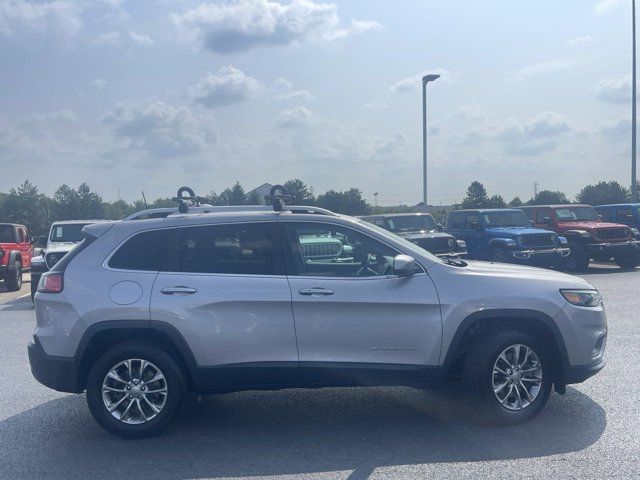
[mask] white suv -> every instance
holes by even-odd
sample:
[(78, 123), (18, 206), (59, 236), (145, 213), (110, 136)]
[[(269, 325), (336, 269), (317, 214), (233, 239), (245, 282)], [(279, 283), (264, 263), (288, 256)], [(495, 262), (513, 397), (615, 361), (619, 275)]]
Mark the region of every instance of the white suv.
[(33, 374), (43, 384), (63, 392), (84, 392), (94, 418), (108, 431), (124, 437), (142, 437), (157, 433), (176, 415), (186, 392), (204, 394), (253, 389), (302, 388), (337, 386), (404, 385), (422, 388), (461, 378), (477, 407), (480, 419), (507, 425), (533, 418), (546, 404), (553, 386), (562, 394), (566, 384), (581, 382), (602, 369), (607, 329), (605, 313), (598, 291), (583, 279), (546, 270), (510, 265), (437, 258), (416, 245), (364, 221), (310, 207), (286, 207), (281, 211), (257, 207), (207, 213), (174, 214), (164, 218), (94, 224), (84, 228), (85, 240), (42, 276), (35, 299), (37, 327), (28, 350)]

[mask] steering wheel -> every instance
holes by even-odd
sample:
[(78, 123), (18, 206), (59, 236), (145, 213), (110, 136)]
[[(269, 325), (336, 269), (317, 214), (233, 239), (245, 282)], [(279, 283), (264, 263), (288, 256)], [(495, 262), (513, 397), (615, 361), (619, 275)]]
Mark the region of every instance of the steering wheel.
[(377, 276), (379, 274), (369, 267), (370, 260), (370, 255), (367, 253), (365, 253), (359, 269), (356, 275), (359, 277), (373, 276)]

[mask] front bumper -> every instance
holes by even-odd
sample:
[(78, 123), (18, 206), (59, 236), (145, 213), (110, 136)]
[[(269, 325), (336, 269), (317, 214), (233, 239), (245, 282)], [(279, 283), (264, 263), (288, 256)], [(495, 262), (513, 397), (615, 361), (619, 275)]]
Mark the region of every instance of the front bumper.
[(600, 254), (606, 253), (612, 256), (628, 254), (633, 254), (640, 251), (640, 240), (628, 240), (630, 241), (611, 243), (612, 242), (594, 243), (590, 243), (586, 245), (588, 250), (593, 253)]
[(552, 261), (561, 258), (567, 257), (570, 253), (570, 249), (567, 247), (556, 247), (548, 249), (516, 249), (510, 250), (511, 255), (516, 259), (521, 261), (532, 260), (539, 260), (543, 261), (545, 260)]
[(78, 393), (82, 391), (78, 381), (79, 377), (79, 362), (73, 357), (59, 357), (46, 354), (42, 346), (35, 336), (34, 339), (28, 346), (28, 355), (32, 373), (38, 382), (48, 387), (61, 392)]
[(564, 379), (564, 384), (572, 384), (581, 383), (600, 372), (606, 364), (605, 358), (601, 358), (598, 362), (589, 365), (569, 366), (565, 366)]

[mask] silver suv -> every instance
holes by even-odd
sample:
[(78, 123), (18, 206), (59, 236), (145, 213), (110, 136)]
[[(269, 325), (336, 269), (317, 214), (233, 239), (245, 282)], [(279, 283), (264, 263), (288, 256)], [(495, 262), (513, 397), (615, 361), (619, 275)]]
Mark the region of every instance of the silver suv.
[(263, 207), (168, 215), (164, 218), (94, 224), (84, 228), (85, 239), (42, 277), (35, 300), (38, 327), (28, 348), (32, 372), (41, 383), (61, 392), (86, 392), (89, 408), (99, 425), (121, 437), (143, 437), (159, 433), (177, 413), (186, 393), (208, 394), (253, 389), (306, 388), (337, 386), (403, 385), (423, 388), (462, 378), (481, 419), (492, 423), (511, 424), (531, 419), (543, 408), (553, 387), (562, 394), (566, 384), (581, 382), (603, 369), (607, 323), (601, 299), (594, 287), (580, 278), (536, 268), (438, 258), (410, 242), (367, 222), (315, 208), (286, 206), (280, 211)]

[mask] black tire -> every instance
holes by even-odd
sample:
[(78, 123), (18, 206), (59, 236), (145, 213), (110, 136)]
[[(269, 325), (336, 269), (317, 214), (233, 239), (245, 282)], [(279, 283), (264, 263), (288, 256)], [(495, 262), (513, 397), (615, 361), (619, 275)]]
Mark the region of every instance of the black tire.
[(509, 253), (504, 249), (499, 247), (491, 250), (489, 256), (489, 261), (499, 263), (506, 263), (510, 257)]
[[(86, 393), (88, 406), (94, 418), (104, 429), (110, 433), (123, 438), (144, 438), (156, 435), (166, 428), (180, 410), (185, 396), (185, 384), (184, 375), (173, 358), (154, 345), (138, 341), (130, 341), (112, 347), (99, 358), (93, 365), (90, 370), (87, 381)], [(126, 423), (113, 416), (108, 410), (103, 399), (102, 388), (105, 378), (112, 368), (122, 361), (129, 359), (138, 359), (147, 361), (158, 367), (164, 376), (166, 383), (167, 392), (165, 402), (157, 415), (144, 423), (134, 424)]]
[(590, 259), (589, 255), (587, 251), (582, 245), (570, 245), (570, 255), (566, 257), (564, 264), (565, 270), (569, 272), (583, 272), (587, 270), (589, 265)]
[[(535, 335), (510, 329), (502, 331), (496, 330), (490, 332), (477, 342), (466, 355), (463, 364), (462, 379), (480, 421), (484, 423), (500, 425), (513, 425), (528, 421), (537, 415), (547, 403), (551, 391), (553, 371), (552, 356), (544, 344)], [(503, 351), (511, 345), (525, 345), (532, 349), (538, 357), (542, 366), (542, 382), (539, 390), (533, 401), (528, 405), (520, 410), (512, 410), (501, 404), (493, 390), (493, 370), (495, 362)]]
[(631, 254), (631, 255), (615, 257), (614, 260), (615, 262), (620, 268), (629, 270), (634, 269), (640, 264), (640, 255), (636, 254)]
[(14, 269), (8, 272), (5, 278), (5, 284), (7, 291), (19, 291), (22, 287), (22, 267), (20, 262), (16, 261), (14, 265)]
[(41, 276), (40, 275), (36, 275), (32, 273), (30, 279), (30, 284), (31, 298), (33, 302), (35, 295), (37, 291), (38, 284)]

